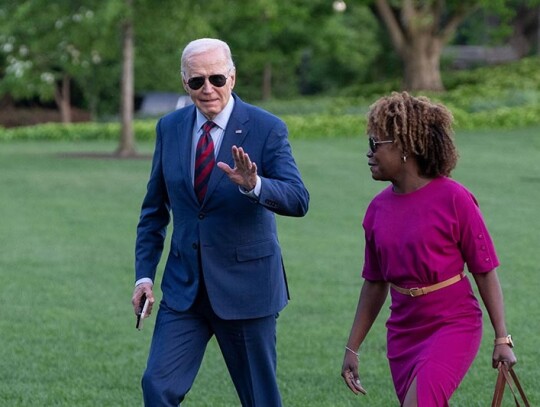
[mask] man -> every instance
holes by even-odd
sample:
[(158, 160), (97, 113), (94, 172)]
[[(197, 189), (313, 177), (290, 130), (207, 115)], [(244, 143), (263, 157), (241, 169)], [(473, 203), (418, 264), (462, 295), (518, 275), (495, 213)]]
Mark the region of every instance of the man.
[(153, 283), (163, 247), (166, 230), (172, 212), (173, 231), (170, 250), (161, 285), (163, 296), (159, 309), (147, 365), (142, 381), (145, 406), (178, 406), (192, 385), (201, 363), (207, 343), (215, 335), (241, 402), (243, 406), (281, 406), (281, 400), (276, 378), (276, 317), (288, 302), (288, 291), (276, 229), (275, 214), (300, 217), (308, 211), (309, 197), (291, 152), (285, 124), (275, 116), (243, 102), (233, 91), (237, 76), (228, 45), (217, 39), (199, 39), (188, 44), (182, 54), (181, 66), (183, 86), (195, 103), (165, 116), (157, 123), (157, 137), (151, 172), (137, 230), (136, 255), (136, 284), (131, 302), (137, 314), (143, 294), (150, 300), (148, 315), (154, 302)]

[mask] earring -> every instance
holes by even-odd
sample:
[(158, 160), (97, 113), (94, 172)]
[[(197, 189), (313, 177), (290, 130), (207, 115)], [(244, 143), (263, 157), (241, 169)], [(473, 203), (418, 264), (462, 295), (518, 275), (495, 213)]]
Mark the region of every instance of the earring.
[(407, 159), (407, 157), (408, 156), (404, 155), (402, 157), (402, 162), (405, 163), (406, 163)]

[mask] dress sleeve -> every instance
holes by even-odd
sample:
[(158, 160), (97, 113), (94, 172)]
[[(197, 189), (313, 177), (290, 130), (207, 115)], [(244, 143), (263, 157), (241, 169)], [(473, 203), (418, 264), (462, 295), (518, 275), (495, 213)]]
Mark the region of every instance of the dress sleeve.
[(483, 273), (488, 272), (496, 268), (499, 264), (499, 262), (492, 239), (488, 231), (477, 201), (473, 194), (464, 188), (455, 195), (454, 206), (458, 217), (459, 241), (461, 252), (468, 269), (472, 273)]

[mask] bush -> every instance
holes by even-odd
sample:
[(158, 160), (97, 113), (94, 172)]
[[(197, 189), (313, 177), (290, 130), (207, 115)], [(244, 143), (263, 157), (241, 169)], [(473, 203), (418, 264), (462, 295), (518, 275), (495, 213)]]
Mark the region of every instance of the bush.
[[(455, 119), (455, 129), (475, 130), (485, 128), (516, 128), (540, 124), (540, 57), (530, 57), (514, 63), (492, 67), (484, 67), (473, 70), (445, 73), (445, 84), (447, 91), (443, 93), (422, 93), (435, 101), (443, 103), (453, 112)], [(257, 104), (279, 116), (287, 123), (291, 138), (333, 137), (361, 135), (365, 134), (366, 116), (370, 104), (396, 87), (392, 81), (367, 87), (355, 87), (358, 93), (342, 91), (341, 96), (331, 97), (314, 97), (286, 100), (273, 100), (262, 102)], [(54, 123), (7, 129), (0, 128), (0, 141), (5, 140), (118, 140), (120, 136), (120, 123), (80, 123), (67, 125)], [(138, 141), (154, 140), (156, 119), (147, 119), (134, 121), (135, 136)]]
[[(109, 140), (119, 140), (121, 131), (119, 123), (83, 123), (69, 124), (49, 123), (47, 124), (6, 129), (0, 128), (0, 141), (19, 140), (53, 140), (76, 141)], [(291, 138), (330, 137), (351, 136), (363, 134), (365, 126), (365, 115), (312, 115), (290, 115), (282, 116), (288, 127)], [(134, 122), (135, 137), (137, 141), (147, 141), (155, 139), (155, 120), (139, 120)]]
[[(120, 123), (90, 123), (75, 123), (71, 124), (53, 123), (4, 129), (0, 127), (0, 140), (55, 140), (78, 141), (103, 140), (119, 140), (121, 132)], [(136, 139), (141, 141), (146, 140), (152, 140), (155, 136), (155, 121), (147, 120), (138, 120), (134, 122), (134, 128)]]
[(454, 115), (455, 121), (455, 129), (460, 129), (473, 130), (489, 128), (494, 129), (506, 129), (526, 127), (540, 124), (540, 104), (523, 107), (501, 107), (493, 110), (468, 113), (459, 108), (453, 108), (449, 106)]
[[(80, 141), (103, 140), (118, 140), (120, 136), (120, 123), (87, 123), (67, 124), (50, 123), (40, 125), (6, 129), (0, 128), (0, 141), (19, 140), (61, 140)], [(365, 134), (366, 120), (366, 114), (338, 114), (334, 115), (322, 114), (296, 115), (281, 115), (288, 127), (291, 139), (299, 139), (328, 137), (361, 136)], [(490, 110), (468, 112), (460, 107), (447, 103), (454, 116), (456, 130), (473, 130), (487, 128), (516, 128), (540, 124), (540, 103), (528, 106), (500, 107)], [(135, 136), (137, 141), (149, 141), (155, 139), (155, 120), (140, 120), (134, 122)]]
[(359, 136), (365, 133), (366, 120), (365, 115), (313, 115), (299, 116), (290, 115), (282, 117), (288, 127), (291, 139), (322, 137), (328, 137), (330, 138), (348, 136)]

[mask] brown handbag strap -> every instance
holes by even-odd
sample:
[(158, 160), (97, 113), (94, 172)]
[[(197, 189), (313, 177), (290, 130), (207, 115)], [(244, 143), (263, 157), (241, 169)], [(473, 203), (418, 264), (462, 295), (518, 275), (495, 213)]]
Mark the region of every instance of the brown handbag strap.
[(501, 368), (497, 369), (499, 370), (497, 378), (493, 397), (491, 405), (491, 407), (501, 407), (506, 383), (505, 377), (503, 373)]
[(512, 368), (508, 368), (503, 364), (502, 370), (509, 387), (512, 392), (516, 406), (519, 407), (520, 405), (516, 393), (514, 389), (514, 384), (517, 389), (520, 395), (525, 407), (531, 407), (517, 376), (515, 372)]
[(514, 386), (517, 388), (525, 407), (530, 407), (529, 402), (514, 370), (501, 363), (498, 368), (499, 372), (496, 383), (495, 390), (492, 402), (492, 407), (499, 407), (502, 405), (502, 401), (506, 383), (511, 390), (515, 403), (516, 407), (522, 407), (518, 399)]

